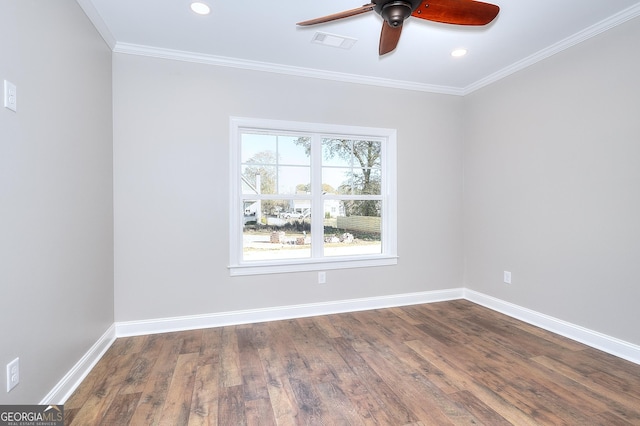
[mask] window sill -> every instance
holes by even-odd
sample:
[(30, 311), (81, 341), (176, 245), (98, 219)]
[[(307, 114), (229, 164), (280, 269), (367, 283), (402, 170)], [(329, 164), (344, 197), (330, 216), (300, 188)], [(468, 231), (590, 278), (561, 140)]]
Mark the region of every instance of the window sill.
[(230, 276), (240, 276), (270, 274), (315, 271), (358, 268), (396, 265), (398, 261), (398, 256), (381, 255), (376, 257), (337, 259), (308, 260), (291, 262), (284, 261), (280, 262), (275, 262), (271, 261), (263, 263), (255, 262), (248, 264), (233, 265), (229, 266)]

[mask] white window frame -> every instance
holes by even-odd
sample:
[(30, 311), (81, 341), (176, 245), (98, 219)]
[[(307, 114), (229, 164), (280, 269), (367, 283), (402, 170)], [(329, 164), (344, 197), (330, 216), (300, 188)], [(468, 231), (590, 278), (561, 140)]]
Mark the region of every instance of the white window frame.
[[(235, 117), (230, 117), (230, 218), (229, 223), (230, 257), (229, 270), (231, 276), (251, 275), (325, 270), (393, 265), (397, 264), (397, 142), (395, 129), (353, 126)], [(312, 241), (312, 253), (310, 258), (298, 259), (285, 259), (258, 261), (243, 261), (242, 248), (243, 231), (241, 203), (241, 177), (240, 135), (243, 130), (260, 130), (270, 132), (313, 134), (319, 134), (323, 137), (334, 136), (344, 138), (378, 140), (382, 141), (382, 182), (381, 193), (383, 201), (382, 220), (382, 249), (380, 254), (322, 257), (322, 245)], [(313, 186), (321, 180), (321, 152), (318, 145), (312, 153), (311, 180)], [(314, 213), (322, 211), (323, 196), (318, 190), (312, 194), (312, 217), (323, 217)]]

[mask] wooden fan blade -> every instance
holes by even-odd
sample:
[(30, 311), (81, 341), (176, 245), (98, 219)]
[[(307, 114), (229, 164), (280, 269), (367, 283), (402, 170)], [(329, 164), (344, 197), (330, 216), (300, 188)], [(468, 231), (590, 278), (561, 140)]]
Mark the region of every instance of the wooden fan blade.
[(398, 43), (401, 35), (402, 29), (402, 24), (395, 27), (390, 25), (385, 21), (383, 21), (382, 29), (380, 38), (379, 49), (379, 55), (381, 56), (394, 50)]
[(412, 16), (423, 19), (442, 23), (462, 25), (485, 25), (491, 22), (498, 14), (500, 9), (497, 5), (471, 0), (424, 0), (416, 10), (412, 12)]
[(364, 5), (358, 8), (348, 10), (330, 15), (297, 23), (297, 25), (302, 26), (308, 26), (328, 22), (357, 15), (368, 12), (373, 10), (376, 5), (372, 3), (370, 4)]

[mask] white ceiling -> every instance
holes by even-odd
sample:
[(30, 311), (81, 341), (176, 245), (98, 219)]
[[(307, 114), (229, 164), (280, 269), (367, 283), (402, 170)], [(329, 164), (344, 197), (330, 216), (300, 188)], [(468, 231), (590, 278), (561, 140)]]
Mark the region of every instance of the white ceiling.
[[(640, 0), (486, 0), (500, 6), (501, 10), (496, 20), (486, 27), (464, 27), (434, 23), (410, 17), (405, 23), (401, 39), (396, 50), (382, 57), (377, 56), (382, 18), (374, 12), (310, 27), (297, 27), (294, 23), (362, 6), (367, 0), (276, 0), (268, 2), (255, 0), (204, 0), (213, 10), (208, 16), (195, 15), (189, 8), (190, 0), (77, 0), (114, 51), (170, 58), (229, 66), (443, 93), (464, 95), (625, 21), (640, 15)], [(316, 31), (358, 39), (350, 50), (316, 44), (311, 42)], [(468, 48), (469, 54), (461, 58), (452, 58), (449, 52), (458, 47)]]

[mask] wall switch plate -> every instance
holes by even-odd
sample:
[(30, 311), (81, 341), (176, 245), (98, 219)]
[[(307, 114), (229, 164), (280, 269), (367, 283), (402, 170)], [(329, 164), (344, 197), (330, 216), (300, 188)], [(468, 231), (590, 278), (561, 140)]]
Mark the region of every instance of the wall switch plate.
[(16, 86), (12, 83), (4, 79), (4, 106), (9, 109), (15, 112), (17, 111), (17, 90)]
[(511, 284), (511, 272), (507, 271), (504, 271), (503, 277), (504, 283)]
[(7, 392), (10, 392), (13, 388), (19, 384), (20, 377), (19, 366), (19, 358), (16, 359), (7, 364)]
[(326, 282), (326, 273), (325, 271), (322, 271), (318, 272), (318, 283), (321, 284), (325, 284)]

